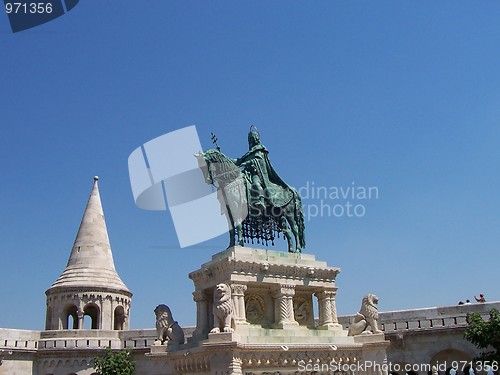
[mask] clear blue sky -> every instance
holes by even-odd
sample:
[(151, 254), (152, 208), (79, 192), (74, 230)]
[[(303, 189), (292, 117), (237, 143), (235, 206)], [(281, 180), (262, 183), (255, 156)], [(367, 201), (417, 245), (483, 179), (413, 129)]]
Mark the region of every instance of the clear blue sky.
[[(500, 172), (500, 1), (445, 1), (163, 1), (131, 2), (85, 0), (63, 17), (34, 29), (12, 35), (5, 13), (0, 12), (1, 63), (0, 87), (2, 180), (0, 193), (1, 304), (0, 327), (42, 329), (45, 321), (45, 291), (57, 279), (65, 267), (95, 175), (100, 175), (100, 189), (117, 271), (134, 294), (131, 315), (132, 328), (154, 327), (154, 307), (161, 302), (171, 306), (175, 317), (183, 325), (195, 324), (193, 285), (186, 275), (227, 245), (226, 235), (191, 248), (179, 249), (170, 213), (143, 211), (134, 206), (127, 169), (127, 156), (145, 141), (195, 123), (204, 148), (210, 148), (210, 131), (216, 132), (224, 152), (236, 158), (247, 150), (246, 136), (250, 123), (258, 126), (275, 168), (288, 183), (298, 188), (308, 183), (328, 187), (377, 186), (379, 198), (355, 202), (365, 204), (364, 217), (318, 217), (307, 221), (307, 252), (343, 269), (338, 278), (338, 309), (341, 314), (355, 313), (365, 292), (377, 293), (381, 311), (454, 304), (483, 292), (488, 300), (500, 300)], [(341, 204), (345, 201), (328, 200), (325, 204)], [(305, 199), (305, 205), (319, 202)]]

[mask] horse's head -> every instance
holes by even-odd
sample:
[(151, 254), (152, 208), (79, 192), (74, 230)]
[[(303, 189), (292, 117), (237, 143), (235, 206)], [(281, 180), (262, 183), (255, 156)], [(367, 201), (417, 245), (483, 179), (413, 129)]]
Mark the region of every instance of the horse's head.
[(215, 182), (223, 185), (233, 181), (240, 176), (240, 168), (235, 164), (234, 160), (228, 157), (218, 150), (216, 149), (211, 149), (194, 155), (197, 157), (199, 166), (203, 173), (205, 180), (208, 184), (214, 184)]
[(198, 164), (198, 165), (203, 174), (204, 179), (207, 184), (213, 184), (213, 180), (212, 175), (210, 168), (210, 162), (206, 157), (204, 152), (197, 152), (199, 153), (193, 155), (197, 158)]

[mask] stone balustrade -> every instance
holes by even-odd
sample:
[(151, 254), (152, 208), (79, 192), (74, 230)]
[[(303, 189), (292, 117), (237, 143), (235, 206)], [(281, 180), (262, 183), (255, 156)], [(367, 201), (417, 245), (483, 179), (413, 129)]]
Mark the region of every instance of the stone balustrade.
[[(109, 347), (116, 349), (145, 349), (151, 347), (156, 337), (155, 329), (121, 331), (85, 330), (37, 331), (11, 329), (0, 329), (0, 350), (9, 351), (23, 351), (52, 350), (73, 348), (84, 349), (102, 349)], [(381, 312), (379, 320), (380, 327), (386, 335), (446, 329), (463, 328), (467, 327), (466, 318), (467, 313), (474, 312), (481, 314), (486, 320), (492, 307), (500, 310), (500, 302), (488, 302), (475, 304), (396, 311)], [(348, 327), (354, 318), (354, 314), (350, 316), (339, 316), (338, 321), (344, 328)], [(186, 337), (192, 336), (193, 327), (184, 328)]]
[(114, 331), (92, 330), (71, 330), (49, 331), (30, 331), (10, 329), (0, 329), (0, 350), (7, 351), (31, 351), (78, 349), (103, 349), (109, 347), (113, 349), (143, 349), (151, 347), (156, 337), (156, 330), (152, 329), (148, 330)]
[(109, 347), (113, 349), (122, 349), (122, 342), (118, 339), (92, 339), (84, 338), (82, 339), (55, 339), (39, 340), (38, 347), (39, 351), (48, 350), (55, 350), (62, 349), (60, 350), (73, 349), (103, 349)]
[[(486, 303), (476, 303), (472, 304), (407, 310), (383, 312), (379, 313), (379, 325), (386, 335), (431, 330), (461, 328), (465, 328), (467, 325), (466, 318), (467, 314), (472, 312), (481, 314), (485, 320), (489, 318), (489, 311), (493, 308), (500, 310), (500, 302), (488, 302)], [(348, 327), (354, 319), (354, 315), (342, 316), (338, 319), (340, 324), (344, 327)]]
[(0, 348), (3, 349), (31, 349), (36, 350), (38, 346), (38, 340), (24, 340), (4, 339), (2, 337), (2, 341), (0, 344)]
[(37, 350), (38, 346), (38, 342), (40, 338), (40, 331), (25, 330), (11, 329), (5, 329), (1, 328), (0, 331), (0, 350), (4, 351), (25, 350)]

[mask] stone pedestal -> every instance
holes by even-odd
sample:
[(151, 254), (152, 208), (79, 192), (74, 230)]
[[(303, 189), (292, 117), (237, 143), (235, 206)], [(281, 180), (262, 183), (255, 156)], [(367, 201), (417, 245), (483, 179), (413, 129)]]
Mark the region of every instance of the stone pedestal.
[[(273, 251), (242, 247), (232, 247), (213, 256), (211, 260), (189, 275), (195, 284), (194, 300), (196, 304), (197, 325), (189, 344), (167, 353), (151, 352), (150, 357), (155, 360), (172, 361), (179, 373), (188, 374), (193, 373), (235, 375), (246, 374), (259, 375), (279, 372), (283, 375), (302, 373), (331, 373), (331, 365), (345, 363), (354, 364), (367, 358), (382, 365), (386, 359), (386, 348), (389, 344), (383, 335), (349, 336), (337, 320), (336, 301), (337, 289), (335, 280), (341, 269), (328, 266), (325, 262), (317, 261), (313, 255)], [(313, 314), (313, 303), (317, 303), (318, 321)], [(375, 375), (384, 375), (379, 373), (359, 371), (358, 374)], [(311, 365), (321, 366), (319, 370)], [(349, 371), (336, 371), (341, 374)]]
[(234, 343), (241, 342), (241, 338), (240, 335), (233, 333), (210, 333), (208, 336), (208, 343), (212, 344), (217, 343), (229, 343), (233, 342)]
[[(262, 331), (259, 335), (257, 328), (264, 330), (294, 329), (300, 326), (311, 328), (342, 331), (342, 327), (338, 325), (335, 300), (337, 290), (335, 279), (341, 269), (327, 266), (325, 262), (317, 261), (313, 255), (263, 250), (236, 246), (214, 255), (211, 261), (202, 265), (200, 269), (190, 273), (189, 277), (193, 280), (196, 289), (194, 293), (197, 304), (197, 324), (194, 336), (200, 339), (207, 338), (208, 332), (214, 327), (213, 308), (214, 289), (217, 284), (224, 283), (230, 287), (233, 304), (233, 321), (235, 332), (247, 335), (251, 332), (257, 336), (270, 333)], [(314, 295), (318, 300), (319, 326), (315, 328), (313, 312)], [(280, 331), (270, 331), (278, 336)], [(252, 325), (250, 330), (246, 325)]]
[(167, 353), (167, 345), (154, 345), (152, 346), (151, 347), (151, 354)]

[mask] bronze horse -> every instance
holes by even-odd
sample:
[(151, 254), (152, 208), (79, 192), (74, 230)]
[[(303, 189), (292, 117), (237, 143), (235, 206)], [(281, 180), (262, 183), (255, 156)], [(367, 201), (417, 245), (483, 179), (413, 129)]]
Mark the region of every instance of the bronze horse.
[[(295, 189), (290, 188), (285, 192), (290, 198), (280, 206), (272, 205), (267, 200), (264, 210), (256, 210), (250, 205), (251, 183), (245, 175), (235, 163), (234, 159), (228, 157), (217, 149), (212, 149), (196, 154), (198, 163), (203, 173), (206, 183), (214, 185), (217, 189), (218, 198), (221, 204), (222, 209), (228, 221), (230, 238), (230, 247), (237, 245), (243, 246), (244, 241), (249, 242), (255, 239), (266, 243), (270, 241), (274, 243), (275, 234), (283, 233), (288, 243), (288, 251), (300, 253), (305, 246), (303, 209), (300, 196)], [(295, 240), (295, 250), (293, 244), (292, 235)]]

